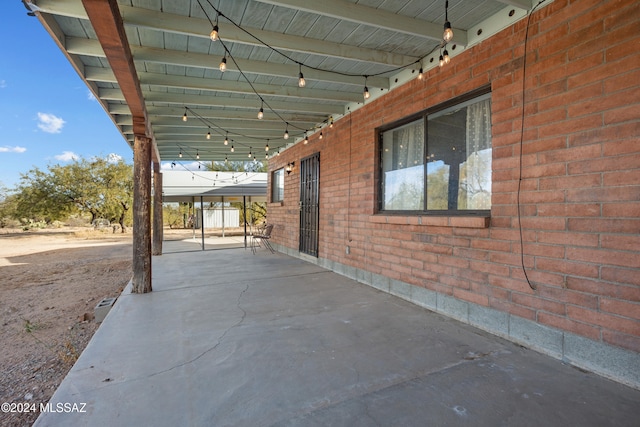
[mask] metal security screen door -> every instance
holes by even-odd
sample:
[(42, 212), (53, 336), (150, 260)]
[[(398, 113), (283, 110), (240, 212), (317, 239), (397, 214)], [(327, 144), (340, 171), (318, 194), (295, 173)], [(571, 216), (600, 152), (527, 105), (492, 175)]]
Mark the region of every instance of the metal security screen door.
[(320, 159), (320, 153), (315, 153), (301, 161), (300, 174), (300, 233), (299, 248), (300, 252), (318, 257), (319, 191)]

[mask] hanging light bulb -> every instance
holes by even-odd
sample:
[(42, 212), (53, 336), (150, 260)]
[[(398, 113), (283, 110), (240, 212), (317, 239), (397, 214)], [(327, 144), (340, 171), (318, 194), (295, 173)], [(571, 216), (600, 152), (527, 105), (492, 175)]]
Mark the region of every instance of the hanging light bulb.
[(308, 144), (309, 141), (307, 135), (305, 131), (305, 133), (304, 144)]
[(331, 116), (330, 121), (329, 127), (332, 128), (333, 128), (334, 123), (333, 116), (332, 118)]
[(265, 151), (267, 151), (268, 153), (269, 149), (269, 148), (268, 141), (265, 147)]
[(442, 67), (445, 65), (444, 59), (442, 53), (442, 51), (439, 57), (439, 66)]
[(303, 74), (301, 70), (301, 64), (299, 64), (299, 76), (298, 85), (301, 89), (302, 88), (306, 86), (306, 82), (304, 78)]
[(282, 137), (286, 140), (289, 139), (288, 126), (287, 127), (286, 131), (285, 129), (284, 137)]
[(266, 158), (268, 160), (269, 157), (268, 152), (265, 156), (265, 160)]
[(214, 25), (213, 29), (210, 34), (210, 38), (212, 41), (216, 41), (219, 40), (219, 36), (218, 31), (219, 33), (219, 29), (218, 25)]
[(228, 145), (229, 141), (228, 140), (228, 135), (225, 136), (224, 144), (225, 146)]
[(419, 80), (422, 80), (424, 77), (423, 69), (422, 66), (419, 70), (418, 77)]
[(261, 101), (261, 106), (259, 112), (257, 116), (259, 120), (263, 119), (264, 115), (263, 105), (263, 101)]
[(200, 159), (199, 152), (197, 149), (196, 158), (196, 159)]
[(445, 49), (443, 52), (443, 56), (444, 64), (449, 64), (450, 62), (450, 58), (447, 50)]
[(323, 135), (322, 130), (319, 135), (319, 139), (322, 140), (323, 139)]
[(225, 154), (225, 163), (229, 162), (228, 161), (228, 158)]
[(184, 114), (182, 118), (182, 121), (185, 122), (188, 120), (187, 115), (187, 110), (185, 107), (185, 111)]
[(234, 147), (232, 144), (230, 151), (232, 152), (236, 151), (234, 149)]
[(365, 76), (365, 84), (363, 94), (365, 100), (369, 99), (370, 98), (370, 94), (369, 90), (367, 86), (367, 76)]
[(180, 148), (179, 154), (179, 158), (182, 158), (183, 156), (182, 151)]
[(227, 68), (227, 62), (226, 53), (222, 60), (219, 66), (219, 70), (222, 72), (225, 72)]
[(252, 156), (251, 146), (250, 149), (248, 156), (250, 159)]
[(447, 43), (451, 41), (453, 38), (453, 33), (452, 29), (451, 24), (448, 19), (448, 0), (447, 0), (445, 4), (445, 18), (444, 29), (443, 38)]
[(209, 130), (206, 136), (206, 139), (209, 140), (211, 139), (211, 134)]

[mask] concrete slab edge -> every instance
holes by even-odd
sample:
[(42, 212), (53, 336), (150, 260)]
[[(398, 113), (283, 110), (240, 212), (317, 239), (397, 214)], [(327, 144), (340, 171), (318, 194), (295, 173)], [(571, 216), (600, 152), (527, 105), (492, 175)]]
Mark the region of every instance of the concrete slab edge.
[(310, 257), (290, 248), (274, 244), (274, 249), (293, 257), (300, 258), (374, 288), (413, 303), (419, 306), (473, 326), (579, 368), (586, 370), (633, 388), (640, 390), (640, 353), (602, 343), (507, 313), (430, 290), (337, 262), (321, 258)]

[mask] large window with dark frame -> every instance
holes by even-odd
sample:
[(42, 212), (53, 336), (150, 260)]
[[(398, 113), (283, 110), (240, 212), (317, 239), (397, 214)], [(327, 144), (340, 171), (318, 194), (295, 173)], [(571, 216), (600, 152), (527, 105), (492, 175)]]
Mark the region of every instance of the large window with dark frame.
[(380, 170), (379, 211), (470, 214), (485, 213), (491, 209), (491, 168), (492, 156), (491, 133), (491, 93), (484, 93), (478, 96), (460, 98), (452, 103), (431, 109), (417, 118), (380, 131)]
[(284, 199), (284, 168), (279, 169), (272, 172), (271, 181), (271, 202), (282, 202)]

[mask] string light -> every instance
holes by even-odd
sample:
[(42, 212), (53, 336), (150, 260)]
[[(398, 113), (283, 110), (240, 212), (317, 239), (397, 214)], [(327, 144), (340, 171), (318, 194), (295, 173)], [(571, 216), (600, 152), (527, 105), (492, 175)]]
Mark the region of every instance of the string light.
[(219, 66), (219, 70), (224, 73), (226, 71), (227, 67), (227, 62), (226, 53), (224, 57), (223, 57), (221, 62)]
[(319, 135), (319, 139), (322, 140), (323, 139), (323, 135), (322, 130)]
[(448, 52), (445, 47), (443, 52), (443, 56), (444, 64), (449, 64), (450, 62), (450, 58)]
[(200, 159), (199, 152), (197, 149), (196, 158), (196, 159)]
[(224, 144), (225, 146), (228, 145), (229, 141), (228, 140), (228, 131), (227, 133), (224, 140)]
[(422, 80), (424, 77), (423, 69), (422, 66), (419, 70), (418, 77), (419, 80)]
[(265, 147), (265, 151), (267, 151), (268, 153), (269, 149), (269, 148), (268, 141)]
[(439, 58), (439, 66), (442, 67), (445, 65), (444, 59), (441, 51)]
[(261, 101), (261, 106), (258, 114), (257, 116), (259, 120), (263, 119), (264, 115), (263, 102), (265, 101)]
[(453, 33), (452, 29), (451, 24), (448, 19), (448, 0), (447, 0), (445, 4), (445, 18), (444, 29), (443, 38), (446, 43), (450, 42), (453, 38)]
[(308, 141), (308, 137), (307, 135), (305, 131), (305, 133), (304, 144), (308, 144), (309, 140)]
[(329, 127), (332, 128), (333, 128), (334, 123), (333, 116), (332, 118), (331, 116), (330, 121)]
[(251, 146), (249, 152), (248, 157), (251, 158), (252, 157), (252, 153), (251, 149), (252, 151)]
[(183, 156), (182, 151), (180, 148), (179, 154), (179, 158), (182, 158)]
[(209, 130), (206, 136), (206, 139), (209, 140), (211, 139), (211, 134)]
[(288, 124), (287, 122), (287, 126), (283, 137), (285, 140), (289, 139)]
[(234, 147), (232, 144), (230, 151), (232, 152), (236, 151), (234, 149)]
[(303, 74), (301, 70), (302, 64), (299, 64), (299, 76), (298, 85), (301, 89), (302, 88), (306, 86), (306, 82), (304, 78)]
[(187, 109), (185, 106), (185, 111), (183, 117), (182, 116), (182, 121), (185, 122), (188, 120), (187, 115)]
[(210, 34), (210, 38), (212, 41), (216, 41), (219, 40), (219, 29), (218, 25), (219, 13), (216, 16), (216, 23), (213, 27), (213, 29)]
[(365, 84), (363, 94), (365, 100), (366, 100), (370, 98), (370, 94), (369, 90), (367, 86), (367, 80), (368, 76), (365, 76)]

